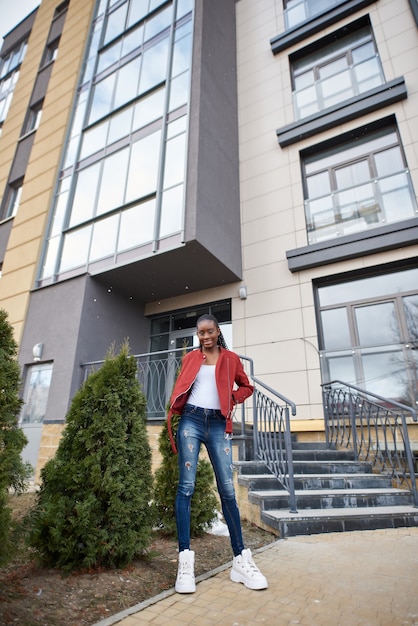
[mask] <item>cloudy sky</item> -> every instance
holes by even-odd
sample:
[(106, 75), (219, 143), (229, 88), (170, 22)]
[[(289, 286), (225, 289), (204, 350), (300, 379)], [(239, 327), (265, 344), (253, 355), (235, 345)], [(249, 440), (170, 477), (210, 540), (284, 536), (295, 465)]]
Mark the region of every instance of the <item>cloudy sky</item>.
[(3, 37), (35, 8), (41, 3), (41, 0), (0, 0), (0, 48), (3, 42)]

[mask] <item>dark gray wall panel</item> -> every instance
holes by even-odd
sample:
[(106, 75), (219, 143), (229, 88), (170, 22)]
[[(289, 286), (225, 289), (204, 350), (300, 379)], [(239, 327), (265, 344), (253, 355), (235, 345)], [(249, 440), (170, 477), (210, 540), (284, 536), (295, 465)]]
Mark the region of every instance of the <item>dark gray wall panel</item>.
[(117, 289), (95, 282), (87, 275), (32, 292), (19, 354), (19, 361), (25, 372), (25, 367), (33, 363), (32, 348), (37, 343), (44, 343), (42, 361), (53, 361), (53, 372), (45, 422), (63, 421), (67, 412), (72, 398), (82, 381), (83, 375), (81, 364), (90, 361), (102, 360), (113, 342), (118, 349), (125, 338), (129, 338), (132, 353), (146, 352), (148, 348), (148, 320), (143, 317), (143, 307), (135, 301), (127, 301), (126, 296), (119, 294)]
[(354, 97), (302, 119), (278, 129), (276, 133), (280, 147), (285, 147), (334, 127), (390, 105), (407, 98), (407, 90), (404, 77), (398, 77), (358, 96)]
[(185, 237), (186, 243), (194, 240), (208, 250), (235, 275), (241, 276), (241, 252), (239, 186), (238, 132), (236, 78), (235, 0), (198, 0), (196, 3), (190, 120), (189, 149), (187, 179)]
[(10, 234), (13, 224), (13, 219), (10, 219), (0, 224), (0, 266), (4, 259), (6, 250)]
[(9, 177), (9, 183), (12, 183), (24, 177), (29, 160), (31, 151), (35, 136), (34, 131), (20, 140), (17, 145), (15, 154)]
[(294, 272), (335, 263), (343, 260), (352, 259), (394, 249), (410, 246), (416, 246), (418, 239), (418, 217), (395, 224), (392, 224), (353, 235), (341, 237), (327, 241), (287, 251), (288, 266), (290, 271)]

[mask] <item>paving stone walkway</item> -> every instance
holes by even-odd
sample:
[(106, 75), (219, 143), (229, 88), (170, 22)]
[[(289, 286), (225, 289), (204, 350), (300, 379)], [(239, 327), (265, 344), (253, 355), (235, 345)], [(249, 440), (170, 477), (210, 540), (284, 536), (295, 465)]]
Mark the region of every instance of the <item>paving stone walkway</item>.
[(253, 554), (254, 560), (269, 581), (269, 589), (262, 591), (251, 591), (229, 580), (229, 564), (198, 579), (196, 593), (188, 595), (175, 594), (174, 589), (100, 622), (95, 626), (139, 626), (148, 624), (174, 626), (254, 626), (262, 624), (269, 626), (418, 626), (418, 527), (369, 531), (358, 531), (296, 537), (278, 541)]

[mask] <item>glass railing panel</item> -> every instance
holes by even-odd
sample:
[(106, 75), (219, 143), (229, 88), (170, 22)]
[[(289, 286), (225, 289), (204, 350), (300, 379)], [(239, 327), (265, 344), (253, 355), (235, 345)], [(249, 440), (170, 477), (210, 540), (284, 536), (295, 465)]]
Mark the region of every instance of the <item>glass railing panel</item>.
[(418, 212), (417, 206), (408, 170), (353, 187), (332, 193), (322, 197), (304, 201), (309, 244), (333, 238), (364, 231), (377, 226), (397, 222), (414, 217)]

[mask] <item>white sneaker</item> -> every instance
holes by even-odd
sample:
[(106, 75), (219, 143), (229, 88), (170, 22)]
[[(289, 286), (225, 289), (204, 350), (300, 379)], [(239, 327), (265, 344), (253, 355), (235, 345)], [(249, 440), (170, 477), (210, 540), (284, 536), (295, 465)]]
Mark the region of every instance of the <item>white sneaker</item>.
[(186, 550), (179, 552), (179, 558), (178, 571), (175, 586), (175, 591), (178, 593), (191, 593), (195, 592), (196, 588), (194, 572), (194, 551)]
[(234, 557), (232, 568), (230, 574), (230, 579), (234, 582), (243, 583), (248, 588), (254, 590), (266, 589), (268, 586), (267, 580), (254, 563), (250, 549), (244, 549), (240, 555)]

